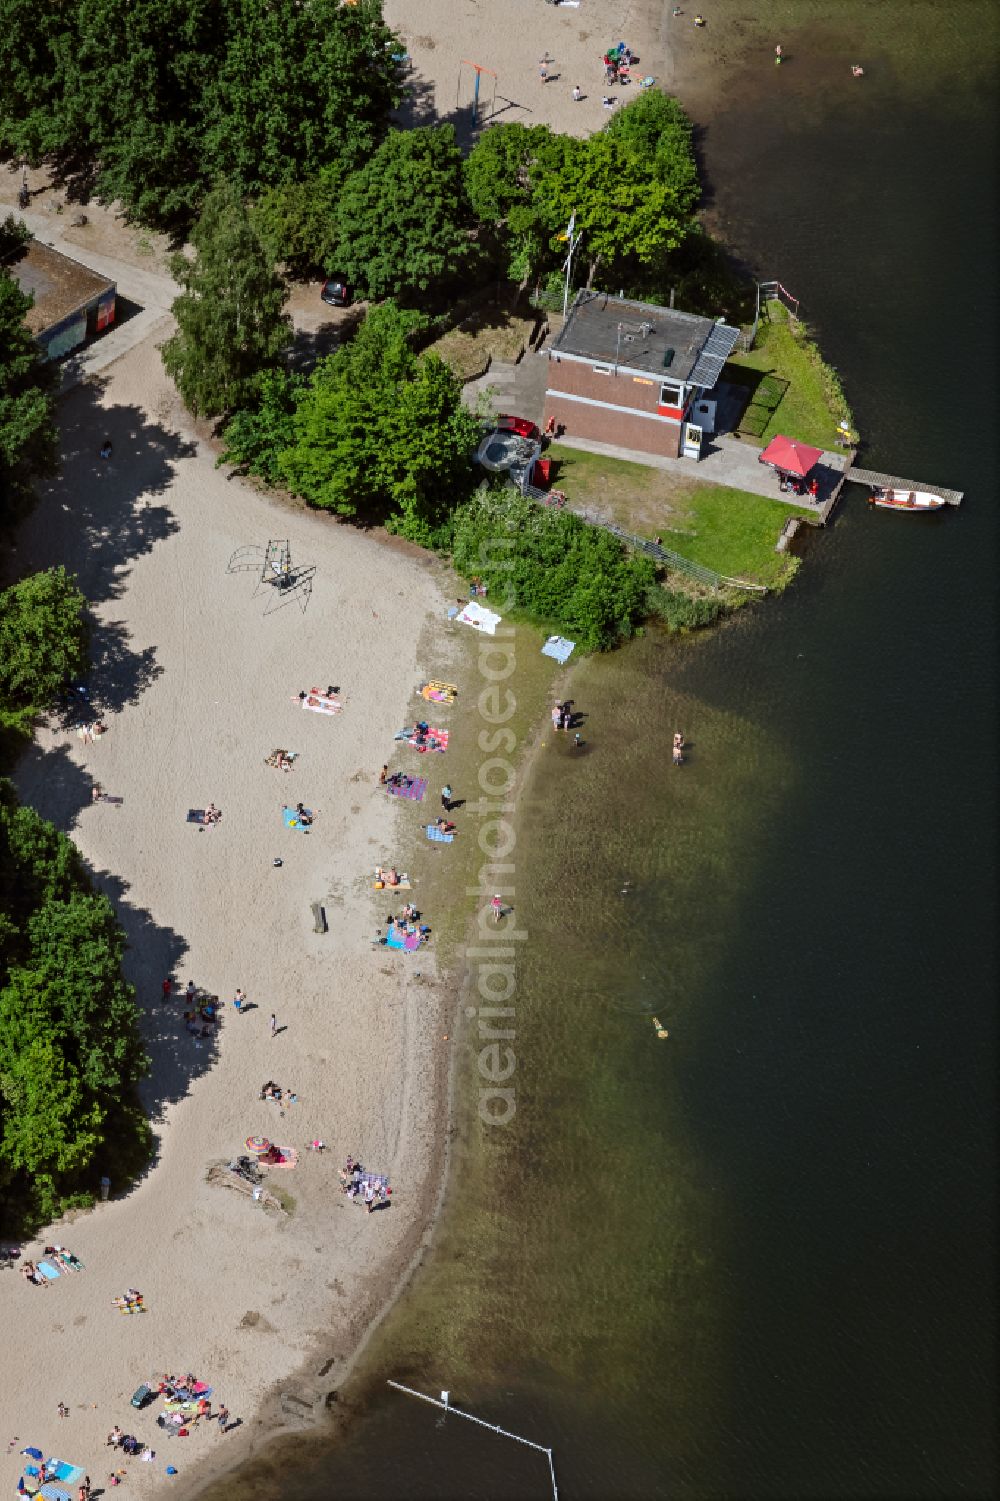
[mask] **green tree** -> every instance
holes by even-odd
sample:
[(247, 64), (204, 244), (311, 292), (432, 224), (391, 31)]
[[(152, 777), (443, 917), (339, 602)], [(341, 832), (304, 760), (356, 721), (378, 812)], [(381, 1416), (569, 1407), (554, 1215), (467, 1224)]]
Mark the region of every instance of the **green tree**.
[(193, 261), (180, 254), (173, 258), (172, 273), (184, 289), (172, 309), (178, 324), (177, 333), (162, 347), (163, 362), (187, 406), (195, 415), (213, 417), (246, 404), (262, 371), (274, 366), (291, 340), (291, 325), (283, 310), (288, 295), (251, 224), (240, 194), (232, 184), (222, 184), (210, 193), (191, 237), (195, 252)]
[(283, 263), (293, 274), (305, 276), (312, 272), (328, 273), (333, 270), (332, 257), (336, 241), (336, 220), (343, 173), (335, 168), (329, 168), (307, 181), (283, 184), (265, 190), (250, 207), (251, 220), (273, 261)]
[(582, 233), (582, 249), (589, 262), (588, 285), (592, 282), (600, 265), (631, 257), (644, 265), (655, 261), (667, 251), (681, 244), (690, 227), (690, 212), (679, 210), (673, 189), (656, 175), (653, 165), (634, 155), (627, 139), (605, 130), (585, 140), (562, 138), (562, 159), (557, 170), (546, 173), (538, 185), (537, 200), (544, 210), (553, 237), (562, 233), (573, 215), (577, 232)]
[(402, 98), (399, 68), (393, 57), (405, 51), (400, 41), (384, 24), (380, 0), (363, 0), (348, 6), (337, 0), (312, 0), (306, 5), (259, 0), (227, 0), (230, 17), (226, 56), (218, 82), (218, 113), (207, 134), (215, 171), (233, 179), (246, 193), (256, 194), (266, 187), (311, 180), (330, 168), (341, 177), (367, 160), (386, 133), (389, 115)]
[(646, 612), (646, 602), (656, 574), (649, 559), (630, 555), (616, 538), (599, 528), (588, 526), (571, 513), (541, 507), (513, 490), (481, 488), (453, 517), (453, 560), (455, 568), (467, 577), (480, 576), (494, 596), (502, 597), (508, 607), (541, 624), (557, 627), (585, 650), (608, 649), (632, 634)]
[(308, 5), (285, 0), (60, 0), (30, 6), (27, 0), (0, 0), (5, 65), (0, 100), (0, 140), (37, 162), (45, 157), (91, 181), (105, 201), (120, 200), (132, 218), (175, 231), (191, 224), (206, 193), (220, 176), (230, 177), (244, 193), (257, 195), (267, 187), (311, 179), (330, 167), (343, 174), (362, 164), (385, 134), (391, 111), (400, 100), (399, 41), (384, 24), (379, 0), (343, 5), (337, 0), (311, 0)]
[(294, 415), (307, 383), (302, 376), (283, 370), (264, 372), (257, 386), (255, 406), (238, 411), (224, 429), (224, 447), (216, 465), (230, 464), (263, 478), (271, 485), (281, 485), (286, 481), (281, 462), (282, 456), (295, 439)]
[(464, 187), (461, 156), (452, 125), (391, 132), (367, 164), (347, 179), (339, 200), (329, 268), (341, 271), (370, 297), (378, 300), (390, 296), (410, 301), (441, 292), (469, 268), (476, 251)]
[(538, 185), (546, 173), (557, 169), (562, 155), (559, 141), (546, 125), (525, 126), (515, 122), (492, 127), (480, 137), (464, 165), (465, 188), (474, 214), (480, 222), (491, 227), (504, 247), (511, 273), (527, 279), (545, 257), (551, 232), (544, 206), (538, 202)]
[(605, 128), (605, 134), (626, 144), (636, 159), (651, 168), (653, 176), (671, 191), (675, 213), (682, 216), (691, 215), (701, 194), (698, 173), (692, 143), (692, 125), (680, 103), (673, 97), (655, 89), (643, 92), (624, 109), (613, 116)]
[(82, 671), (87, 661), (88, 632), (84, 600), (72, 576), (61, 567), (34, 574), (0, 594), (0, 722), (19, 726), (49, 704), (66, 682)]
[(390, 302), (372, 309), (354, 340), (321, 363), (298, 401), (292, 421), (293, 441), (278, 461), (287, 484), (312, 504), (349, 516), (360, 514), (389, 521), (393, 528), (417, 540), (426, 541), (471, 486), (471, 457), (480, 431), (476, 419), (462, 404), (460, 382), (436, 355), (415, 356), (410, 340), (424, 320)]
[[(6, 269), (0, 266), (0, 528), (22, 516), (29, 502), (33, 477), (54, 473), (57, 466), (57, 442), (54, 415), (55, 392), (58, 378), (57, 369), (43, 361), (42, 353), (25, 322), (25, 315), (32, 304), (32, 298), (21, 291)], [(10, 252), (17, 233), (8, 231), (9, 220), (2, 226)]]
[(106, 897), (90, 890), (79, 854), (67, 839), (30, 809), (19, 807), (10, 783), (0, 782), (0, 1085), (0, 1192), (4, 1222), (34, 1225), (74, 1203), (88, 1202), (100, 1171), (132, 1171), (149, 1151), (150, 1133), (138, 1105), (134, 1088), (149, 1066), (139, 1033), (134, 994), (120, 972), (125, 939)]
[(62, 145), (65, 137), (61, 119), (62, 80), (59, 59), (68, 32), (74, 26), (76, 5), (38, 4), (36, 0), (0, 0), (0, 35), (4, 39), (2, 53), (3, 84), (0, 88), (0, 144), (10, 156), (25, 156), (36, 162)]

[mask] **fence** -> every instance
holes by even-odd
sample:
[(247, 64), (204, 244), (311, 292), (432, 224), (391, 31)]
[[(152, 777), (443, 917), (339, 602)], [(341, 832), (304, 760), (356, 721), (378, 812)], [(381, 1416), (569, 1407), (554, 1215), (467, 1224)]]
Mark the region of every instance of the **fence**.
[[(763, 595), (768, 592), (767, 586), (756, 584), (722, 575), (657, 543), (628, 532), (616, 524), (587, 511), (568, 507), (571, 512), (588, 525), (598, 527), (612, 534), (629, 547), (716, 590), (721, 587), (730, 587)], [(541, 504), (547, 503), (547, 493), (529, 485), (524, 494)]]
[(759, 328), (761, 304), (770, 301), (780, 301), (794, 319), (798, 319), (800, 303), (777, 279), (757, 283), (758, 289), (757, 309), (752, 327), (741, 331), (739, 346), (744, 353), (752, 349)]

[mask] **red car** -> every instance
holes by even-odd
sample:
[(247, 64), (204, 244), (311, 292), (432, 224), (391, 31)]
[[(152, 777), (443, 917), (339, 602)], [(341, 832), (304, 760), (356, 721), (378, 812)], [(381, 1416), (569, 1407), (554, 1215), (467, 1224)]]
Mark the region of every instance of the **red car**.
[(509, 415), (501, 415), (496, 420), (496, 428), (500, 431), (512, 432), (526, 439), (539, 439), (540, 431), (537, 425), (529, 420), (521, 417)]

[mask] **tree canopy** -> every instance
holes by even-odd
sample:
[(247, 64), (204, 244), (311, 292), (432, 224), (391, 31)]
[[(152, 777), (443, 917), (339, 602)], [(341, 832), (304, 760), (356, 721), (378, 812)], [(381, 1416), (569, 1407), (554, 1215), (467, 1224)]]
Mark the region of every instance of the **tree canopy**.
[(691, 229), (699, 188), (689, 120), (676, 100), (654, 89), (642, 94), (612, 118), (604, 129), (585, 140), (551, 133), (546, 126), (528, 127), (515, 123), (494, 126), (479, 139), (466, 164), (464, 181), (476, 216), (495, 230), (507, 254), (509, 273), (520, 277), (556, 264), (565, 254), (564, 234), (572, 217), (593, 278), (600, 266), (655, 265), (680, 246)]
[(339, 196), (331, 242), (326, 252), (327, 270), (342, 272), (372, 299), (392, 297), (406, 301), (421, 299), (454, 284), (475, 253), (470, 214), (463, 181), (462, 159), (451, 124), (391, 132), (368, 162), (348, 178)]
[(489, 129), (480, 137), (465, 163), (465, 185), (472, 208), (478, 220), (492, 228), (506, 245), (511, 266), (526, 276), (541, 260), (551, 235), (549, 217), (539, 199), (538, 185), (546, 173), (558, 170), (561, 158), (560, 140), (545, 125), (525, 126), (514, 122)]
[(291, 339), (291, 324), (283, 310), (288, 294), (253, 226), (237, 189), (225, 182), (210, 193), (191, 237), (194, 259), (178, 253), (172, 261), (173, 274), (184, 290), (171, 306), (179, 328), (162, 349), (164, 366), (175, 382), (186, 405), (195, 415), (212, 417), (244, 405), (264, 370), (274, 367)]
[[(0, 527), (8, 525), (24, 513), (30, 496), (31, 479), (54, 472), (57, 460), (54, 408), (58, 371), (42, 359), (42, 351), (23, 320), (33, 300), (21, 291), (5, 266), (0, 264)], [(8, 259), (17, 253), (21, 240), (15, 221), (10, 216), (0, 227), (0, 237)]]
[(393, 57), (402, 46), (383, 22), (379, 0), (344, 5), (335, 0), (149, 0), (62, 0), (61, 4), (33, 5), (24, 0), (0, 0), (0, 32), (4, 37), (4, 86), (0, 93), (0, 143), (38, 163), (45, 155), (91, 179), (104, 200), (120, 199), (132, 217), (160, 227), (186, 227), (219, 175), (230, 177), (241, 191), (254, 196), (271, 186), (310, 178), (331, 165), (344, 173), (364, 162), (387, 130), (389, 114), (400, 98), (399, 68)]
[(83, 670), (87, 659), (88, 627), (85, 615), (85, 601), (74, 580), (62, 567), (36, 573), (0, 593), (0, 722), (15, 727), (23, 724), (49, 705), (66, 683)]
[(90, 890), (80, 856), (68, 839), (28, 808), (19, 807), (11, 784), (0, 780), (0, 1207), (5, 1224), (30, 1226), (93, 1198), (99, 1176), (113, 1168), (130, 1171), (148, 1150), (149, 1132), (137, 1103), (134, 1088), (149, 1066), (139, 1035), (134, 993), (120, 973), (125, 941), (107, 898)]
[(441, 360), (432, 354), (415, 355), (411, 340), (425, 320), (415, 312), (401, 310), (391, 301), (371, 310), (354, 339), (318, 364), (310, 379), (276, 375), (263, 389), (258, 407), (242, 412), (226, 427), (224, 460), (241, 464), (274, 482), (283, 482), (313, 505), (345, 515), (385, 521), (414, 540), (427, 541), (457, 501), (469, 493), (472, 482), (471, 457), (480, 434), (477, 420), (461, 403), (461, 384)]

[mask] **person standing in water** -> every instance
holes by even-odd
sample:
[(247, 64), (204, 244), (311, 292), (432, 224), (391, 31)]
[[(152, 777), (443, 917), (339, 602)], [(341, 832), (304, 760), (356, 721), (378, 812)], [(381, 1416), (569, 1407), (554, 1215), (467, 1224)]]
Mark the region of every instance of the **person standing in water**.
[(782, 62), (783, 54), (781, 45), (780, 43), (775, 46), (775, 64), (779, 66)]
[(673, 737), (672, 752), (673, 764), (677, 766), (681, 765), (683, 761), (684, 740), (681, 732), (676, 732)]

